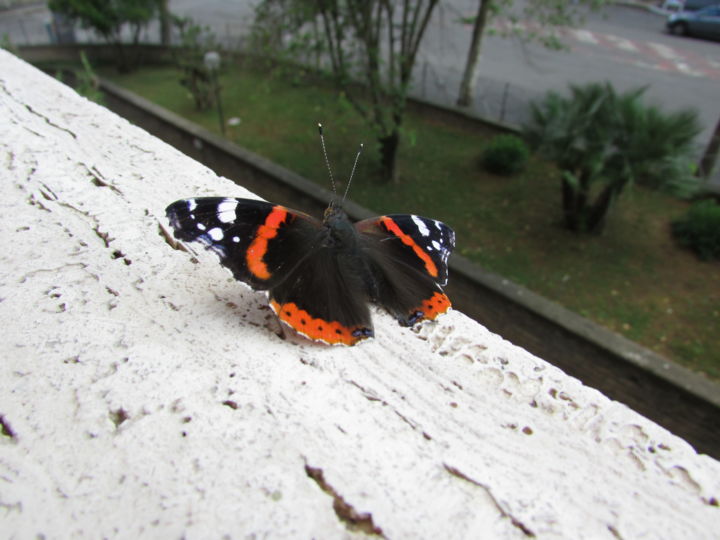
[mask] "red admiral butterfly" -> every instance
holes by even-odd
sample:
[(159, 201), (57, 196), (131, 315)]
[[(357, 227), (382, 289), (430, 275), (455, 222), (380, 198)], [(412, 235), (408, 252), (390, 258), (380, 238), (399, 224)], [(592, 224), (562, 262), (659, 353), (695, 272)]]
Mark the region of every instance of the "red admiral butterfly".
[(451, 303), (441, 288), (448, 282), (447, 260), (454, 246), (455, 236), (452, 229), (439, 221), (413, 215), (387, 215), (351, 223), (338, 202), (333, 201), (327, 209), (322, 222), (301, 212), (263, 201), (237, 198), (204, 197), (176, 201), (165, 209), (175, 236), (181, 241), (198, 241), (219, 255), (221, 264), (230, 269), (236, 279), (246, 283), (256, 290), (268, 290), (269, 304), (281, 321), (308, 338), (330, 344), (352, 345), (374, 335), (368, 302), (380, 304), (404, 326), (411, 326), (423, 320), (432, 320), (449, 310)]

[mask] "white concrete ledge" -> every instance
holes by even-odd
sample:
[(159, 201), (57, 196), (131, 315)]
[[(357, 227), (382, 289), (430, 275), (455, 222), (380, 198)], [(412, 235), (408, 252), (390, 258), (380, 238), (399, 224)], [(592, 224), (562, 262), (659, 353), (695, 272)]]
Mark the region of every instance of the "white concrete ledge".
[(250, 195), (242, 189), (12, 56), (0, 50), (0, 240), (0, 321), (3, 327), (0, 370), (0, 529), (3, 537), (218, 538), (222, 537), (339, 538), (372, 535), (390, 538), (717, 538), (720, 534), (720, 464), (640, 415), (598, 393), (456, 312), (416, 332), (401, 328), (387, 315), (375, 313), (377, 339), (347, 350), (281, 339), (263, 296), (233, 281), (210, 254), (199, 253), (200, 264), (168, 242), (163, 208), (175, 199), (195, 195)]

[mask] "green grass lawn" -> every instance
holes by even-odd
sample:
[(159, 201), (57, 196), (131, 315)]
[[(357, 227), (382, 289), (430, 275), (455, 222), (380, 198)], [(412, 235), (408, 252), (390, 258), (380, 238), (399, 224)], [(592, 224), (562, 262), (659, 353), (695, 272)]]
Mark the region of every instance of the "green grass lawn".
[[(676, 361), (716, 379), (720, 379), (720, 265), (700, 262), (690, 253), (675, 247), (669, 232), (669, 222), (685, 213), (687, 203), (639, 187), (625, 194), (613, 210), (606, 231), (600, 236), (578, 236), (560, 228), (560, 184), (553, 166), (533, 158), (525, 172), (510, 179), (482, 172), (477, 161), (494, 130), (488, 128), (466, 129), (450, 123), (408, 115), (398, 163), (399, 182), (387, 183), (380, 180), (372, 135), (346, 102), (331, 89), (269, 72), (232, 67), (222, 77), (225, 118), (238, 117), (241, 123), (228, 129), (229, 139), (327, 187), (329, 182), (317, 135), (316, 122), (324, 123), (329, 156), (337, 179), (346, 180), (360, 141), (366, 146), (350, 194), (351, 199), (378, 212), (411, 212), (441, 219), (457, 230), (457, 251), (489, 270), (502, 275)], [(161, 66), (124, 75), (102, 70), (103, 76), (217, 133), (218, 129), (216, 111), (196, 112), (188, 92), (179, 84), (179, 74), (172, 68)]]

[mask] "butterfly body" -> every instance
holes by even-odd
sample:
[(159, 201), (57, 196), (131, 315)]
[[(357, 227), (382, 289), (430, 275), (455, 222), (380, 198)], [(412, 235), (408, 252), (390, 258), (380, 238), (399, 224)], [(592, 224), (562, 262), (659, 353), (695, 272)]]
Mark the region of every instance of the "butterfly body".
[(237, 279), (257, 290), (267, 290), (270, 305), (281, 321), (308, 338), (331, 344), (351, 345), (374, 335), (368, 303), (373, 302), (382, 306), (403, 325), (410, 326), (423, 320), (431, 320), (450, 309), (450, 301), (441, 289), (447, 283), (447, 260), (454, 246), (454, 232), (440, 221), (409, 215), (388, 215), (352, 223), (339, 205), (331, 204), (321, 221), (298, 211), (263, 201), (235, 198), (203, 197), (175, 201), (166, 211), (176, 237), (183, 241), (198, 241), (219, 255), (221, 264), (229, 269)]

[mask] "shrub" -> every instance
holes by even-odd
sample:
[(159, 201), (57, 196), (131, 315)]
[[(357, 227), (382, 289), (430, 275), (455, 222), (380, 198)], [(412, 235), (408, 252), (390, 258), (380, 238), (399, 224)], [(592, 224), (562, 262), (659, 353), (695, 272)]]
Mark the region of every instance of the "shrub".
[(482, 157), (482, 164), (485, 169), (491, 173), (509, 176), (520, 172), (525, 166), (529, 156), (529, 152), (528, 148), (522, 139), (514, 135), (499, 135), (494, 137), (484, 151)]
[(672, 232), (676, 240), (681, 246), (691, 248), (702, 260), (720, 259), (720, 205), (712, 200), (703, 200), (692, 205), (684, 217), (672, 223)]
[(689, 196), (699, 186), (691, 165), (696, 135), (702, 131), (697, 113), (692, 110), (665, 112), (643, 100), (645, 87), (618, 94), (610, 83), (592, 83), (582, 86), (571, 85), (569, 97), (551, 91), (541, 100), (531, 104), (531, 117), (524, 131), (525, 138), (533, 149), (558, 165), (560, 173), (564, 226), (576, 232), (601, 232), (610, 209), (625, 189), (636, 183), (682, 196)]

